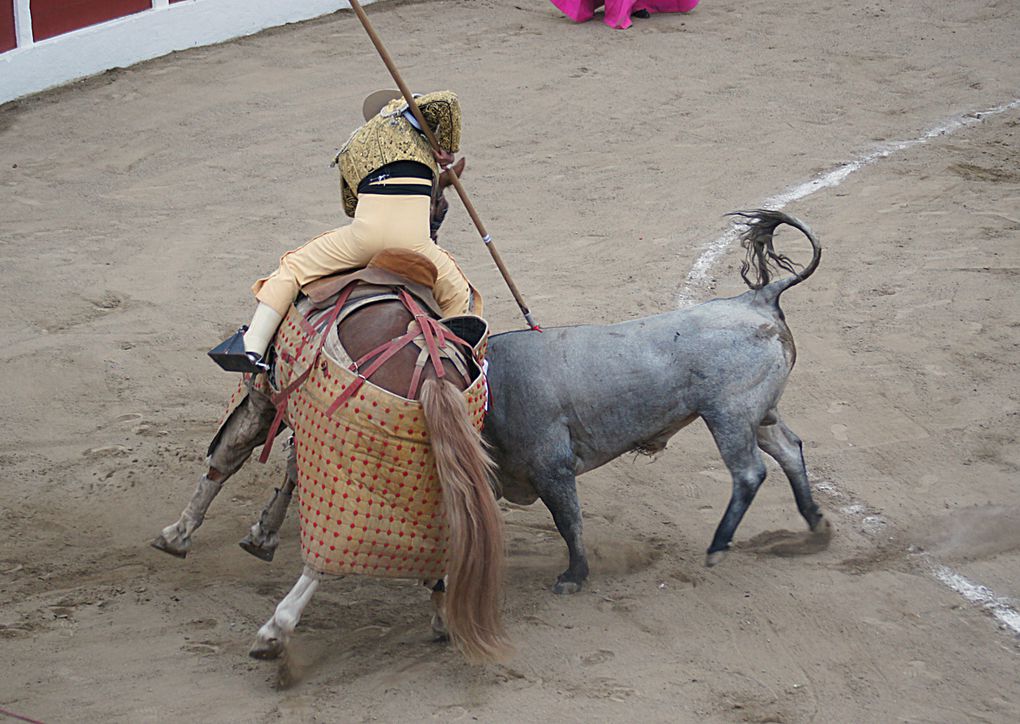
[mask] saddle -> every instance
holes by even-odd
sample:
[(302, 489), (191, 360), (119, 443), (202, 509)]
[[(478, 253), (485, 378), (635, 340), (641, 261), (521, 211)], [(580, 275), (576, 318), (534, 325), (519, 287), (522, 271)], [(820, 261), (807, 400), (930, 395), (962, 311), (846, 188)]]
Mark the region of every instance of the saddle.
[(348, 304), (354, 305), (358, 300), (365, 300), (355, 306), (359, 308), (378, 300), (375, 296), (383, 291), (398, 287), (404, 288), (438, 318), (442, 317), (442, 311), (433, 294), (433, 289), (438, 276), (438, 271), (433, 263), (426, 257), (413, 251), (402, 249), (385, 249), (374, 256), (365, 268), (325, 277), (302, 287), (302, 292), (316, 309), (323, 309), (334, 305), (343, 289), (355, 282), (361, 282), (348, 299)]
[[(350, 377), (324, 412), (327, 419), (348, 403), (379, 368), (409, 344), (420, 350), (404, 399), (415, 400), (426, 365), (430, 360), (439, 377), (443, 376), (443, 360), (448, 360), (469, 383), (481, 377), (488, 327), (484, 320), (473, 315), (464, 315), (440, 320), (441, 310), (431, 291), (439, 272), (425, 256), (404, 249), (391, 249), (378, 253), (365, 268), (320, 279), (302, 289), (303, 297), (283, 321), (274, 346), (277, 353), (275, 394), (271, 395), (277, 412), (260, 459), (264, 461), (268, 456), (272, 442), (286, 414), (289, 398), (306, 382), (316, 369), (321, 355), (327, 358), (321, 368), (335, 365)], [(369, 305), (384, 301), (400, 301), (413, 317), (405, 334), (386, 341), (357, 360), (323, 353), (331, 332), (347, 317)]]

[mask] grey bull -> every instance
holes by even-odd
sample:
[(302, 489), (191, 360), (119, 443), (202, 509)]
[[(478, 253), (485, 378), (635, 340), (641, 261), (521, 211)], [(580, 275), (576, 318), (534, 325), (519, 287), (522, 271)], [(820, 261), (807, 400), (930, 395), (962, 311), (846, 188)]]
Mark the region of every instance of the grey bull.
[[(565, 594), (578, 590), (590, 572), (582, 537), (582, 519), (575, 478), (631, 451), (653, 453), (661, 450), (675, 433), (698, 418), (704, 420), (732, 477), (732, 496), (709, 547), (706, 565), (716, 565), (730, 546), (734, 533), (767, 474), (761, 451), (776, 459), (788, 478), (800, 513), (816, 535), (827, 537), (832, 530), (812, 498), (800, 440), (782, 420), (777, 407), (797, 352), (778, 300), (782, 292), (810, 276), (820, 262), (820, 245), (805, 224), (778, 211), (739, 212), (747, 226), (741, 240), (749, 252), (742, 273), (751, 289), (742, 295), (609, 326), (579, 326), (551, 329), (539, 334), (527, 330), (494, 336), (489, 345), (489, 380), (493, 401), (484, 429), (496, 462), (503, 495), (512, 502), (528, 505), (541, 497), (568, 547), (570, 567), (559, 576), (553, 590)], [(773, 231), (784, 222), (802, 231), (812, 243), (813, 258), (801, 272), (773, 248)], [(772, 264), (790, 272), (789, 276), (770, 282)]]
[[(778, 300), (783, 292), (814, 273), (822, 250), (812, 232), (798, 219), (776, 211), (737, 212), (747, 226), (741, 238), (748, 255), (741, 274), (752, 289), (739, 296), (608, 326), (579, 326), (493, 335), (487, 355), (492, 403), (483, 431), (498, 467), (498, 484), (504, 497), (515, 503), (529, 504), (541, 497), (568, 547), (570, 565), (558, 578), (553, 591), (569, 594), (580, 589), (590, 570), (582, 538), (582, 519), (575, 478), (631, 451), (652, 453), (663, 449), (674, 434), (698, 418), (704, 420), (732, 477), (732, 495), (708, 549), (706, 565), (717, 564), (729, 548), (735, 532), (767, 473), (761, 451), (776, 459), (789, 480), (799, 511), (816, 537), (828, 538), (832, 530), (812, 497), (800, 439), (781, 419), (777, 407), (797, 353)], [(164, 529), (153, 545), (174, 555), (187, 555), (193, 533), (222, 484), (264, 440), (274, 409), (254, 398), (243, 417), (221, 434), (211, 450), (210, 474), (203, 477), (180, 521)], [(277, 491), (241, 545), (252, 554), (271, 561), (296, 479), (292, 464), (285, 485)], [(799, 229), (812, 244), (812, 260), (800, 271), (773, 247), (774, 230), (783, 223)], [(776, 266), (789, 274), (771, 281)]]

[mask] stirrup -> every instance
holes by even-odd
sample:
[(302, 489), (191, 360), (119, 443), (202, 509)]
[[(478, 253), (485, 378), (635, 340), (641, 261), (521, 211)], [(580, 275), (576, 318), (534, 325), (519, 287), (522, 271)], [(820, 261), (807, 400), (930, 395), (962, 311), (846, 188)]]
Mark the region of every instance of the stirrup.
[(226, 371), (256, 374), (269, 371), (269, 366), (260, 354), (253, 352), (246, 352), (244, 348), (244, 334), (248, 329), (247, 325), (243, 325), (235, 333), (208, 352), (208, 354), (216, 364)]

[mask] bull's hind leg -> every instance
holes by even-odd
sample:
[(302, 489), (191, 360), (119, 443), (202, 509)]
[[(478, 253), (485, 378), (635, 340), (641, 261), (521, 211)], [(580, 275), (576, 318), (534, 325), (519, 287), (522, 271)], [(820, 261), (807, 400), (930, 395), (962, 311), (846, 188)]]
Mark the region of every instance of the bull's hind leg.
[(565, 467), (557, 471), (533, 476), (532, 481), (535, 489), (551, 513), (557, 528), (568, 547), (569, 560), (568, 569), (559, 575), (552, 591), (558, 594), (571, 594), (580, 590), (589, 573), (589, 567), (582, 537), (582, 515), (576, 491), (576, 480), (572, 471)]
[(705, 420), (714, 438), (723, 460), (732, 475), (732, 491), (731, 498), (707, 552), (706, 566), (714, 566), (722, 560), (729, 548), (736, 530), (766, 476), (766, 468), (759, 449), (756, 443), (754, 426), (748, 424), (742, 416), (710, 417), (705, 416)]
[(288, 446), (288, 459), (286, 477), (283, 488), (276, 488), (273, 496), (263, 510), (259, 518), (239, 545), (247, 552), (265, 561), (272, 561), (279, 543), (279, 531), (285, 518), (297, 481), (296, 451), (292, 437)]
[(774, 409), (758, 429), (757, 440), (759, 447), (778, 462), (789, 480), (799, 511), (812, 532), (824, 534), (830, 532), (829, 524), (814, 501), (812, 496), (804, 459), (802, 441), (780, 418), (778, 411)]
[(191, 546), (191, 537), (204, 520), (206, 512), (227, 479), (241, 467), (256, 447), (265, 441), (275, 413), (275, 409), (269, 397), (253, 389), (233, 412), (217, 433), (209, 449), (209, 467), (206, 474), (201, 477), (191, 498), (178, 520), (165, 528), (151, 543), (153, 547), (181, 558), (186, 556)]
[(275, 659), (282, 654), (289, 639), (299, 622), (304, 610), (318, 586), (322, 575), (306, 565), (298, 581), (276, 608), (273, 615), (258, 631), (255, 642), (249, 652), (250, 657), (258, 659)]

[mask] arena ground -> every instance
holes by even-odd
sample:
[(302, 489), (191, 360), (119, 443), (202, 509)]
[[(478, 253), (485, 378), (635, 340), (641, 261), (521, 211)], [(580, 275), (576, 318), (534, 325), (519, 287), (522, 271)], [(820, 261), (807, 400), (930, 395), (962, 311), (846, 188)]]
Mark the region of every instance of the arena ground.
[[(511, 568), (505, 615), (518, 652), (508, 664), (472, 667), (446, 646), (431, 642), (427, 593), (414, 583), (352, 578), (327, 582), (312, 601), (286, 662), (254, 662), (245, 655), (255, 632), (299, 575), (297, 525), (290, 519), (275, 563), (256, 561), (235, 546), (282, 475), (282, 454), (242, 470), (222, 493), (185, 562), (152, 550), (146, 542), (178, 514), (203, 467), (204, 450), (234, 379), (213, 367), (204, 353), (250, 314), (248, 287), (285, 250), (343, 222), (330, 158), (358, 121), (362, 96), (391, 83), (359, 24), (349, 12), (117, 71), (0, 108), (0, 238), (5, 424), (0, 474), (0, 707), (47, 722), (200, 720), (210, 722), (415, 721), (1018, 722), (1020, 568), (1018, 233), (1020, 229), (1020, 6), (1009, 1), (852, 3), (707, 0), (691, 15), (658, 15), (617, 32), (595, 22), (575, 27), (543, 0), (379, 3), (368, 12), (413, 87), (458, 89), (465, 111), (466, 187), (539, 321), (545, 326), (622, 320), (741, 290), (736, 249), (726, 243), (724, 212), (778, 202), (811, 225), (826, 247), (819, 272), (783, 297), (800, 355), (782, 409), (802, 438), (819, 500), (837, 529), (827, 550), (806, 548), (788, 485), (774, 465), (724, 564), (705, 570), (702, 556), (728, 498), (729, 480), (703, 424), (686, 429), (657, 459), (626, 457), (580, 479), (593, 574), (584, 592), (560, 598), (549, 591), (566, 551), (545, 508), (505, 506)], [(488, 316), (497, 332), (521, 326), (517, 309), (456, 200), (441, 237), (488, 298)], [(785, 232), (779, 246), (804, 252), (797, 234)]]

